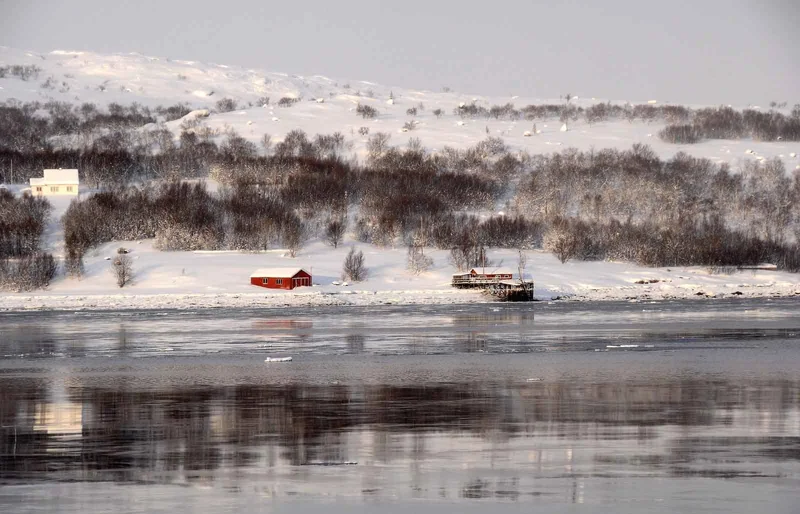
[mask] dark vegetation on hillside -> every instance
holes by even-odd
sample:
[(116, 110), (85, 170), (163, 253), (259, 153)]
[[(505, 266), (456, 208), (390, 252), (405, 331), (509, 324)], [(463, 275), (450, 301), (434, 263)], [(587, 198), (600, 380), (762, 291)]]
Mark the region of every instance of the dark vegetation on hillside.
[(40, 252), (41, 238), (52, 208), (46, 199), (36, 199), (28, 196), (17, 199), (9, 192), (0, 189), (0, 290), (29, 290), (46, 287), (55, 275), (57, 266), (52, 255)]
[[(153, 238), (163, 250), (216, 249), (259, 250), (280, 245), (294, 254), (310, 236), (327, 238), (343, 229), (360, 240), (382, 246), (430, 247), (451, 250), (454, 262), (474, 264), (486, 247), (545, 248), (563, 259), (620, 259), (647, 265), (683, 265), (736, 266), (773, 262), (785, 270), (800, 270), (797, 241), (800, 237), (800, 177), (787, 174), (780, 161), (749, 162), (740, 171), (682, 154), (664, 162), (643, 144), (627, 150), (576, 151), (534, 156), (509, 151), (500, 138), (489, 138), (466, 150), (446, 148), (435, 154), (427, 153), (418, 139), (412, 139), (404, 150), (391, 146), (388, 133), (369, 134), (368, 157), (362, 165), (347, 158), (348, 142), (341, 133), (311, 137), (296, 129), (275, 145), (267, 135), (259, 147), (232, 131), (221, 134), (206, 127), (201, 117), (183, 120), (177, 141), (160, 121), (187, 113), (182, 105), (150, 111), (137, 106), (109, 108), (107, 113), (86, 105), (73, 109), (63, 104), (17, 105), (4, 104), (0, 110), (0, 180), (10, 180), (6, 163), (13, 159), (16, 180), (38, 175), (43, 167), (77, 167), (85, 183), (106, 190), (71, 206), (64, 217), (67, 269), (77, 269), (86, 250), (107, 241)], [(691, 111), (679, 106), (617, 106), (601, 104), (585, 109), (566, 105), (530, 106), (518, 111), (511, 106), (486, 109), (471, 104), (457, 109), (459, 115), (526, 118), (583, 116), (592, 123), (618, 116), (644, 121), (665, 120), (678, 125), (675, 138), (733, 137), (739, 116), (716, 118), (710, 110)], [(179, 181), (211, 176), (224, 186), (218, 195), (209, 193), (203, 185)], [(739, 113), (745, 131), (756, 130), (762, 117)], [(478, 217), (471, 212), (493, 210), (504, 204), (505, 216)], [(144, 123), (154, 123), (148, 131), (136, 130)]]

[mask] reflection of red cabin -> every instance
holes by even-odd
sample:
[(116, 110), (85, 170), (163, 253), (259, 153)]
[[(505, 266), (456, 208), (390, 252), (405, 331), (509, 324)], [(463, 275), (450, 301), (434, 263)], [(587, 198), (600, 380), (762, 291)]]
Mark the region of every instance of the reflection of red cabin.
[(312, 276), (307, 272), (300, 268), (266, 268), (256, 270), (250, 277), (251, 284), (262, 287), (274, 289), (283, 289), (290, 290), (296, 287), (306, 286), (310, 286), (312, 282)]

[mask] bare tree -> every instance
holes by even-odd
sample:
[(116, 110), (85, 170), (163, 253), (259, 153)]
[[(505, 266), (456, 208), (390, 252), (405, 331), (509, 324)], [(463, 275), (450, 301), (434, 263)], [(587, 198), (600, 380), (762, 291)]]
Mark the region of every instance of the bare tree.
[(272, 146), (272, 138), (270, 134), (264, 134), (260, 140), (262, 148), (263, 148), (265, 155), (268, 155)]
[(345, 233), (346, 227), (346, 220), (342, 219), (331, 219), (326, 226), (325, 236), (326, 242), (335, 248), (341, 243)]
[(388, 143), (390, 139), (390, 134), (378, 132), (369, 138), (366, 146), (370, 158), (375, 159), (381, 157), (383, 153), (385, 153), (388, 148)]
[(577, 239), (570, 229), (565, 223), (560, 226), (553, 226), (545, 233), (543, 243), (544, 249), (554, 254), (560, 261), (563, 264), (577, 255), (578, 249), (578, 243)]
[(122, 288), (130, 283), (133, 277), (133, 273), (132, 260), (128, 254), (126, 249), (122, 248), (118, 248), (118, 253), (112, 261), (112, 272), (116, 280), (117, 285)]
[(285, 224), (283, 231), (283, 240), (285, 245), (289, 251), (289, 256), (293, 258), (296, 257), (298, 251), (302, 248), (305, 237), (305, 228), (300, 220), (293, 220)]
[(524, 291), (529, 292), (532, 297), (533, 291), (533, 282), (526, 281), (526, 275), (525, 271), (527, 263), (527, 256), (523, 249), (519, 248), (518, 251), (518, 269), (520, 285)]
[(342, 279), (357, 282), (364, 281), (367, 277), (368, 271), (365, 265), (364, 255), (362, 251), (356, 251), (355, 247), (352, 247), (345, 259), (343, 266), (343, 270)]
[(84, 273), (84, 268), (83, 255), (84, 251), (80, 248), (74, 248), (68, 247), (67, 250), (64, 263), (65, 270), (68, 276), (76, 278), (82, 277)]
[(430, 269), (433, 264), (433, 260), (431, 257), (424, 255), (424, 249), (420, 246), (411, 245), (408, 247), (407, 262), (407, 269), (416, 275), (418, 275)]

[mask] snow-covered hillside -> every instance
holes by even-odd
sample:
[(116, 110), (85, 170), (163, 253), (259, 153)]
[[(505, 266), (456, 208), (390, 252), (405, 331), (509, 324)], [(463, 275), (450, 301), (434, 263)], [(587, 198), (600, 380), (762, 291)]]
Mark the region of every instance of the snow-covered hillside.
[[(581, 120), (570, 125), (570, 131), (561, 131), (561, 122), (553, 120), (538, 123), (534, 132), (532, 123), (524, 120), (466, 119), (453, 115), (453, 110), (461, 104), (475, 103), (486, 108), (511, 103), (518, 108), (532, 104), (558, 104), (564, 101), (556, 98), (536, 98), (536, 91), (514, 91), (503, 97), (490, 97), (458, 92), (433, 92), (381, 85), (362, 80), (335, 79), (319, 76), (296, 76), (267, 71), (193, 61), (180, 61), (134, 54), (103, 55), (89, 52), (55, 51), (41, 55), (0, 46), (0, 66), (35, 66), (39, 70), (23, 80), (11, 73), (0, 79), (0, 101), (62, 101), (78, 105), (87, 101), (102, 106), (113, 102), (128, 105), (134, 102), (151, 107), (184, 103), (196, 108), (209, 108), (212, 113), (204, 122), (221, 133), (230, 128), (257, 144), (264, 134), (271, 134), (273, 142), (281, 141), (288, 131), (300, 129), (311, 135), (342, 132), (356, 155), (364, 155), (367, 138), (359, 133), (360, 127), (367, 127), (371, 133), (384, 132), (392, 134), (391, 145), (405, 146), (411, 137), (419, 138), (425, 148), (433, 152), (445, 147), (466, 148), (490, 136), (501, 137), (510, 148), (534, 153), (549, 153), (571, 147), (582, 149), (615, 147), (628, 148), (635, 143), (647, 143), (664, 159), (682, 151), (735, 166), (741, 159), (782, 158), (788, 171), (800, 166), (800, 144), (793, 142), (761, 142), (749, 140), (708, 140), (694, 145), (676, 145), (663, 142), (656, 136), (664, 123), (614, 121), (589, 124)], [(585, 107), (609, 100), (590, 98), (591, 91), (572, 91), (579, 94), (570, 103)], [(363, 119), (354, 111), (359, 102), (374, 107), (379, 113), (376, 119)], [(222, 97), (235, 100), (239, 108), (225, 113), (212, 112)], [(277, 102), (283, 97), (302, 99), (290, 107), (279, 107)], [(651, 99), (614, 99), (614, 103), (646, 103)], [(167, 123), (177, 137), (182, 120)], [(404, 123), (416, 119), (416, 129), (403, 131)], [(259, 107), (266, 96), (271, 100), (268, 107)], [(418, 112), (413, 118), (407, 110), (416, 107)], [(432, 113), (437, 109), (443, 110), (440, 118)]]
[[(789, 172), (800, 167), (800, 143), (741, 140), (709, 140), (693, 145), (666, 144), (656, 136), (664, 122), (614, 121), (593, 123), (573, 122), (565, 132), (557, 119), (534, 123), (523, 120), (463, 117), (452, 113), (461, 104), (475, 104), (486, 108), (513, 103), (518, 109), (531, 104), (561, 104), (564, 100), (535, 98), (535, 91), (516, 91), (506, 97), (487, 97), (455, 92), (420, 91), (353, 80), (339, 80), (318, 76), (303, 77), (243, 68), (142, 56), (138, 54), (114, 55), (58, 51), (43, 55), (0, 47), (0, 67), (26, 66), (26, 72), (0, 75), (0, 101), (92, 103), (101, 106), (138, 103), (150, 107), (184, 104), (211, 112), (201, 123), (218, 131), (220, 140), (230, 128), (256, 144), (268, 133), (276, 143), (297, 128), (310, 135), (343, 133), (348, 151), (363, 157), (369, 135), (382, 132), (391, 134), (390, 144), (403, 147), (414, 137), (429, 151), (472, 147), (489, 136), (500, 137), (511, 150), (536, 154), (557, 152), (572, 147), (584, 150), (608, 148), (629, 148), (636, 143), (649, 144), (662, 159), (683, 152), (732, 165), (734, 172), (744, 160), (781, 158)], [(49, 308), (140, 308), (237, 306), (330, 305), (398, 303), (445, 303), (487, 301), (478, 293), (453, 290), (449, 283), (453, 269), (446, 250), (425, 250), (435, 263), (430, 270), (418, 276), (406, 270), (406, 248), (381, 248), (360, 244), (348, 233), (343, 246), (335, 250), (316, 237), (306, 242), (296, 259), (279, 249), (261, 253), (235, 252), (158, 252), (151, 241), (111, 242), (91, 250), (85, 257), (86, 273), (80, 280), (59, 276), (45, 292), (0, 294), (0, 309)], [(584, 299), (642, 299), (790, 295), (800, 294), (798, 275), (774, 271), (714, 274), (705, 268), (646, 268), (618, 262), (561, 262), (545, 251), (529, 251), (527, 268), (536, 282), (536, 295), (542, 299), (566, 296)], [(301, 266), (312, 269), (316, 286), (291, 292), (264, 291), (248, 284), (249, 274), (258, 267)], [(347, 287), (333, 284), (340, 278), (343, 257), (353, 244), (364, 249), (371, 277), (365, 282)], [(121, 244), (133, 249), (134, 282), (123, 290), (116, 288), (107, 260)], [(57, 200), (50, 227), (45, 235), (45, 249), (64, 259), (63, 231), (59, 221), (68, 204)], [(489, 257), (505, 266), (516, 267), (517, 252), (509, 250), (492, 250)], [(378, 112), (376, 119), (364, 119), (355, 112), (358, 104), (373, 106)], [(216, 103), (225, 97), (234, 100), (240, 107), (230, 112), (217, 112)], [(607, 100), (575, 96), (569, 103), (587, 107)], [(186, 119), (166, 123), (177, 139)], [(289, 107), (278, 107), (280, 98), (300, 99)], [(403, 130), (404, 124), (415, 119), (415, 129)], [(645, 103), (649, 99), (630, 99), (632, 103)], [(22, 184), (11, 188), (19, 193)], [(416, 108), (416, 116), (407, 111)]]
[[(77, 309), (182, 309), (228, 307), (330, 306), (400, 304), (445, 304), (489, 302), (494, 300), (476, 291), (453, 289), (450, 283), (454, 269), (445, 250), (427, 249), (426, 254), (434, 260), (430, 269), (418, 275), (408, 271), (406, 247), (382, 248), (358, 242), (349, 235), (337, 250), (316, 238), (309, 241), (295, 258), (288, 257), (288, 250), (278, 248), (264, 252), (211, 251), (185, 252), (164, 252), (153, 249), (153, 240), (112, 242), (90, 250), (85, 257), (85, 275), (79, 279), (60, 276), (44, 291), (0, 294), (0, 310)], [(597, 301), (614, 300), (642, 301), (676, 299), (778, 297), (800, 295), (800, 275), (772, 270), (727, 271), (719, 274), (705, 267), (646, 268), (629, 263), (572, 261), (562, 265), (553, 254), (539, 250), (528, 250), (524, 273), (535, 280), (535, 295), (539, 300), (562, 299)], [(312, 273), (314, 286), (288, 291), (269, 290), (250, 285), (249, 276), (255, 269), (265, 267), (302, 267)], [(45, 236), (47, 250), (63, 260), (63, 235), (59, 220), (69, 204), (69, 199), (55, 197), (52, 201), (55, 209)], [(341, 285), (342, 263), (351, 246), (363, 250), (368, 271), (367, 281)], [(130, 249), (134, 281), (123, 289), (116, 287), (110, 261), (120, 246)], [(491, 249), (487, 254), (493, 265), (519, 270), (519, 253), (513, 249)]]

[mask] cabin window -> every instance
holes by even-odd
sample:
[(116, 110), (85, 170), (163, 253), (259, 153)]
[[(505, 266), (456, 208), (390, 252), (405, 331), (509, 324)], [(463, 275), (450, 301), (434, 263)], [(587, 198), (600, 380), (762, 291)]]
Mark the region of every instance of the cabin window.
[(73, 186), (67, 186), (66, 188), (67, 192), (73, 192)]
[(59, 192), (59, 187), (57, 186), (51, 186), (50, 188), (50, 192), (55, 193)]
[(268, 284), (268, 280), (270, 279), (267, 278), (262, 278), (262, 284), (266, 285)]
[(278, 285), (282, 285), (282, 279), (276, 279), (276, 284)]
[(37, 186), (36, 189), (37, 192), (42, 192), (42, 188), (41, 186)]

